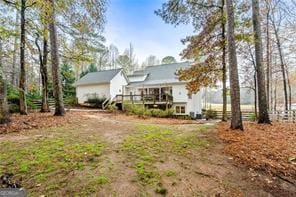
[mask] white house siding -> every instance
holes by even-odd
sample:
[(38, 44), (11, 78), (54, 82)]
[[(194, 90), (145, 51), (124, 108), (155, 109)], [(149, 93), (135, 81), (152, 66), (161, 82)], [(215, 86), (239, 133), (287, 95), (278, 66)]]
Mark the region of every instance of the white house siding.
[(190, 112), (194, 112), (194, 115), (199, 114), (201, 114), (202, 107), (201, 96), (201, 92), (197, 92), (196, 94), (192, 94), (192, 95), (191, 99), (188, 99), (187, 107), (188, 111), (188, 115)]
[(87, 95), (90, 94), (96, 94), (100, 97), (104, 97), (109, 98), (110, 96), (110, 84), (96, 84), (92, 85), (85, 85), (77, 86), (76, 93), (77, 99), (78, 97), (78, 102), (79, 104), (83, 104), (87, 99)]
[(132, 82), (141, 82), (145, 80), (147, 76), (148, 75), (140, 75), (138, 76), (133, 76), (129, 77), (129, 81)]
[(175, 84), (173, 85), (172, 86), (173, 98), (173, 102), (176, 103), (184, 103), (188, 101), (188, 90), (186, 89), (186, 85), (184, 84)]
[(111, 80), (110, 85), (110, 98), (112, 99), (116, 97), (116, 95), (121, 94), (125, 94), (124, 92), (124, 88), (128, 83), (125, 76), (124, 75), (122, 71), (121, 71)]
[[(172, 106), (175, 111), (176, 107), (177, 106), (184, 106), (185, 108), (185, 114), (183, 115), (190, 115), (190, 112), (194, 112), (194, 115), (202, 113), (201, 112), (202, 108), (202, 104), (201, 91), (196, 94), (192, 94), (191, 99), (188, 94), (188, 90), (186, 88), (186, 84), (182, 83), (180, 84), (166, 84), (152, 85), (146, 86), (130, 87), (126, 88), (126, 90), (125, 94), (130, 94), (131, 91), (133, 94), (140, 95), (141, 93), (138, 89), (147, 88), (168, 87), (172, 87), (173, 105), (174, 106)], [(180, 115), (182, 114), (178, 114), (176, 115)]]
[(186, 88), (186, 84), (177, 84), (172, 86), (173, 88), (173, 108), (175, 109), (176, 106), (185, 106), (185, 114), (188, 115), (192, 112), (195, 114), (193, 115), (200, 114), (201, 112), (202, 106), (201, 93), (199, 92), (195, 94), (192, 94), (191, 99), (188, 94), (188, 90)]

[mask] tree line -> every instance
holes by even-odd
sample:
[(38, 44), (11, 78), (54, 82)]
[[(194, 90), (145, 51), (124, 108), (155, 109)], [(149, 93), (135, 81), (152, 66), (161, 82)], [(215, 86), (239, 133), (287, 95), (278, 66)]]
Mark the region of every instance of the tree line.
[(112, 44), (109, 47), (104, 45), (105, 39), (103, 35), (104, 26), (106, 21), (105, 16), (107, 5), (105, 0), (73, 0), (63, 0), (59, 1), (49, 0), (0, 0), (0, 104), (0, 117), (1, 123), (9, 122), (7, 93), (11, 96), (8, 98), (18, 105), (20, 114), (27, 115), (31, 95), (41, 95), (41, 112), (49, 112), (49, 97), (55, 98), (55, 115), (64, 115), (64, 101), (75, 100), (75, 88), (73, 85), (75, 81), (89, 72), (95, 72), (100, 70), (122, 68), (128, 73), (132, 73), (135, 69), (143, 69), (148, 66), (159, 64), (172, 63), (176, 62), (175, 58), (171, 56), (164, 57), (161, 61), (154, 55), (149, 55), (140, 66), (135, 56), (134, 48), (132, 44), (121, 54), (116, 46)]
[[(243, 129), (240, 105), (240, 87), (245, 86), (254, 92), (255, 112), (259, 123), (269, 123), (268, 110), (277, 110), (282, 100), (286, 110), (291, 109), (294, 95), (293, 86), (295, 82), (295, 58), (294, 54), (295, 16), (293, 9), (296, 5), (294, 1), (270, 0), (199, 0), (193, 1), (169, 0), (159, 9), (154, 12), (166, 22), (175, 25), (183, 23), (193, 25), (196, 35), (189, 35), (181, 41), (187, 46), (181, 54), (185, 60), (193, 60), (194, 64), (190, 69), (181, 70), (177, 73), (180, 80), (188, 81), (187, 86), (189, 91), (196, 92), (205, 86), (215, 86), (221, 82), (223, 91), (223, 121), (227, 121), (226, 110), (228, 92), (230, 92), (232, 113), (231, 128)], [(26, 95), (41, 84), (42, 112), (49, 112), (48, 102), (50, 94), (55, 100), (55, 115), (63, 115), (65, 111), (63, 105), (65, 96), (73, 95), (73, 84), (75, 80), (90, 72), (107, 69), (122, 68), (128, 73), (132, 73), (135, 69), (143, 69), (147, 66), (160, 64), (175, 63), (175, 58), (171, 56), (164, 57), (161, 61), (155, 56), (150, 54), (141, 65), (137, 61), (132, 43), (121, 55), (116, 45), (104, 46), (105, 39), (103, 35), (107, 5), (105, 0), (10, 0), (0, 0), (0, 123), (9, 121), (7, 102), (7, 84), (13, 87), (17, 87), (20, 109), (20, 113), (24, 115), (28, 114)]]
[[(183, 58), (193, 60), (194, 64), (191, 68), (178, 71), (179, 80), (190, 81), (187, 85), (189, 91), (196, 92), (206, 86), (216, 86), (218, 82), (222, 81), (223, 96), (223, 114), (222, 121), (226, 120), (227, 93), (230, 89), (232, 118), (231, 119), (231, 128), (243, 130), (240, 105), (240, 86), (248, 87), (253, 90), (255, 94), (255, 113), (259, 123), (270, 123), (268, 111), (277, 109), (276, 105), (282, 101), (278, 98), (281, 91), (284, 98), (284, 110), (291, 109), (293, 93), (291, 84), (295, 75), (295, 66), (294, 62), (295, 58), (293, 53), (295, 32), (295, 14), (292, 12), (295, 7), (295, 1), (269, 0), (254, 0), (250, 1), (242, 0), (199, 0), (193, 1), (169, 0), (154, 12), (166, 22), (174, 25), (185, 24), (192, 24), (197, 33), (182, 40), (186, 47), (182, 53)], [(286, 34), (291, 35), (291, 39), (287, 39)], [(227, 86), (227, 77), (229, 80), (229, 90)], [(279, 86), (279, 81), (282, 81), (283, 86)], [(240, 70), (245, 73), (239, 73)]]

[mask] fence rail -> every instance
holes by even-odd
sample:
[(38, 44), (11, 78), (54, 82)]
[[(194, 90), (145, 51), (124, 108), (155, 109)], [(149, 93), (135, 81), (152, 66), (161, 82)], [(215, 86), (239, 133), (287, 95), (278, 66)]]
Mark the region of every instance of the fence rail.
[(296, 110), (280, 110), (278, 111), (273, 111), (269, 113), (270, 115), (270, 119), (273, 121), (290, 122), (291, 122), (295, 123), (296, 121)]
[[(245, 120), (253, 120), (255, 119), (255, 115), (253, 111), (242, 111), (242, 119)], [(217, 119), (222, 119), (223, 113), (223, 111), (216, 111), (217, 117), (216, 115)], [(227, 111), (226, 113), (227, 117), (227, 119), (231, 119), (231, 111)]]
[[(274, 121), (287, 122), (291, 122), (296, 123), (296, 110), (279, 110), (277, 111), (270, 111), (269, 114), (271, 120)], [(254, 121), (255, 119), (255, 115), (254, 111), (242, 111), (242, 119), (245, 120), (249, 120)], [(223, 113), (222, 111), (216, 111), (217, 116), (217, 119), (222, 119)], [(227, 111), (226, 113), (227, 115), (227, 119), (231, 119), (231, 111)]]

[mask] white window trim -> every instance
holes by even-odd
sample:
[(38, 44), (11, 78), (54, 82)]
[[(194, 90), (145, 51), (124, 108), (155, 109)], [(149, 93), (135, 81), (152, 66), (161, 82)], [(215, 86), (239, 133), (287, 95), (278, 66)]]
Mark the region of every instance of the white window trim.
[[(178, 115), (185, 115), (186, 113), (186, 105), (175, 105), (174, 108), (175, 114)], [(185, 109), (184, 113), (181, 113), (181, 107), (184, 107)], [(177, 112), (176, 108), (179, 107), (180, 107), (180, 113), (177, 113)]]

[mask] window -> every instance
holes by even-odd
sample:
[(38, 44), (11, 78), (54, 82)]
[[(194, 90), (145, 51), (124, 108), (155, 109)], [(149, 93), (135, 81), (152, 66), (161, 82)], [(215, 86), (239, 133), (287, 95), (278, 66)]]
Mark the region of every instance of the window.
[(188, 93), (188, 95), (187, 93), (188, 99), (192, 99), (192, 93)]
[(185, 114), (185, 106), (176, 106), (175, 109), (176, 114)]

